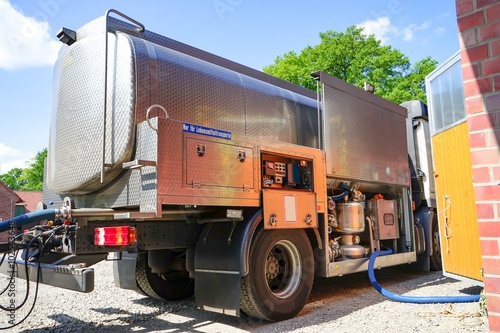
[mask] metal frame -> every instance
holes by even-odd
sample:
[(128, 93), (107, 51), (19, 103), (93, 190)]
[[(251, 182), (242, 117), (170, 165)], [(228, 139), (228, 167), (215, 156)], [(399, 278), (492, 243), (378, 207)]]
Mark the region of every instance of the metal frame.
[(122, 13), (118, 11), (113, 9), (109, 9), (105, 14), (105, 59), (104, 92), (104, 99), (103, 122), (103, 137), (102, 152), (101, 171), (101, 175), (100, 182), (103, 183), (104, 179), (105, 168), (110, 165), (107, 165), (105, 160), (106, 150), (106, 134), (107, 112), (107, 104), (108, 82), (108, 42), (109, 20), (109, 15), (112, 13), (116, 14), (139, 26), (138, 32), (142, 32), (145, 30), (145, 26), (139, 22)]
[[(44, 262), (40, 264), (29, 260), (27, 264), (27, 269), (30, 281), (37, 282), (70, 290), (88, 293), (94, 291), (94, 269), (86, 266), (91, 265), (103, 260), (107, 257), (107, 253), (103, 255), (79, 256), (63, 254), (62, 255), (56, 254), (43, 257), (45, 261), (53, 257), (53, 262), (48, 263)], [(21, 278), (27, 280), (25, 261), (20, 253), (13, 263), (5, 259), (0, 266), (0, 273), (11, 276), (13, 271), (11, 264), (15, 265), (14, 278)]]
[[(461, 61), (461, 56), (460, 51), (458, 51), (449, 58), (442, 64), (432, 72), (425, 77), (425, 81), (428, 100), (429, 118), (429, 122), (431, 123), (435, 122), (434, 118), (434, 112), (432, 112), (432, 96), (431, 92), (432, 90), (431, 85), (431, 81), (437, 78), (446, 71), (457, 63)], [(443, 127), (436, 131), (434, 129), (432, 125), (430, 129), (431, 133), (431, 137), (435, 135), (445, 131), (462, 123), (467, 121), (465, 114), (463, 118)]]

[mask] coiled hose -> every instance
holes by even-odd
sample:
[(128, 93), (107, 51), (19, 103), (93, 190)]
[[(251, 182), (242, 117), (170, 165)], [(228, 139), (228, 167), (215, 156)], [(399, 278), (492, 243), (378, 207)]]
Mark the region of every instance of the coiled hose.
[(38, 221), (45, 220), (54, 219), (56, 214), (56, 209), (48, 209), (46, 210), (41, 210), (17, 216), (13, 218), (7, 220), (0, 223), (0, 232), (3, 232), (13, 228), (20, 227), (27, 224)]
[(392, 254), (394, 252), (391, 249), (378, 251), (373, 252), (369, 260), (368, 267), (368, 273), (369, 279), (374, 288), (381, 294), (386, 297), (392, 300), (400, 302), (409, 303), (418, 303), (422, 304), (435, 303), (457, 303), (474, 302), (479, 301), (481, 295), (453, 296), (411, 296), (401, 295), (395, 294), (383, 288), (376, 280), (374, 273), (374, 264), (377, 257), (384, 255)]

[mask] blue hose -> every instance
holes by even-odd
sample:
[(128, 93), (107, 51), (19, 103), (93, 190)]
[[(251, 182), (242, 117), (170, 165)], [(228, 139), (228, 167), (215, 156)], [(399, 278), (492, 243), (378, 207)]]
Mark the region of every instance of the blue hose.
[(41, 210), (17, 216), (13, 218), (7, 220), (0, 223), (0, 232), (3, 232), (13, 228), (17, 228), (30, 223), (43, 220), (54, 219), (56, 214), (56, 209), (48, 209), (46, 210)]
[(455, 296), (412, 296), (398, 295), (388, 291), (380, 286), (375, 278), (374, 271), (374, 263), (377, 257), (383, 255), (387, 255), (393, 253), (391, 249), (387, 250), (377, 251), (373, 252), (369, 260), (368, 269), (368, 273), (369, 279), (374, 288), (381, 294), (386, 297), (392, 300), (400, 302), (409, 303), (418, 303), (422, 304), (435, 303), (455, 303), (474, 302), (479, 301), (481, 295)]
[(350, 191), (350, 187), (346, 184), (345, 183), (341, 183), (338, 187), (344, 190), (345, 191), (341, 194), (334, 196), (331, 197), (332, 200), (337, 201), (344, 199), (344, 197), (348, 195)]

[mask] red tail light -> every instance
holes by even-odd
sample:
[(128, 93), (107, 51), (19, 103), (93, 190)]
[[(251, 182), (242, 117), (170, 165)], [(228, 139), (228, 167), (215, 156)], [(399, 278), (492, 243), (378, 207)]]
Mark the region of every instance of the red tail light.
[(115, 226), (113, 227), (107, 227), (95, 228), (94, 239), (96, 246), (127, 246), (132, 244), (136, 242), (136, 230), (134, 227), (124, 226)]

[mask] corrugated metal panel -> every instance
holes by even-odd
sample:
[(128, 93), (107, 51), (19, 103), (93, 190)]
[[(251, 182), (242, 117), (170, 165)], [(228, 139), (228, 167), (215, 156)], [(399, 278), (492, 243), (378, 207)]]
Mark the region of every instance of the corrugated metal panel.
[(468, 126), (465, 122), (433, 136), (432, 140), (436, 181), (437, 203), (438, 205), (443, 264), (445, 273), (461, 276), (480, 281), (484, 280), (480, 272), (482, 266), (482, 262), (475, 203), (475, 198), (472, 180), (471, 158), (469, 148)]
[(328, 176), (389, 184), (409, 186), (408, 153), (406, 141), (406, 109), (362, 90), (327, 74), (321, 72), (321, 80), (323, 84), (324, 134), (324, 145), (327, 158), (327, 168)]

